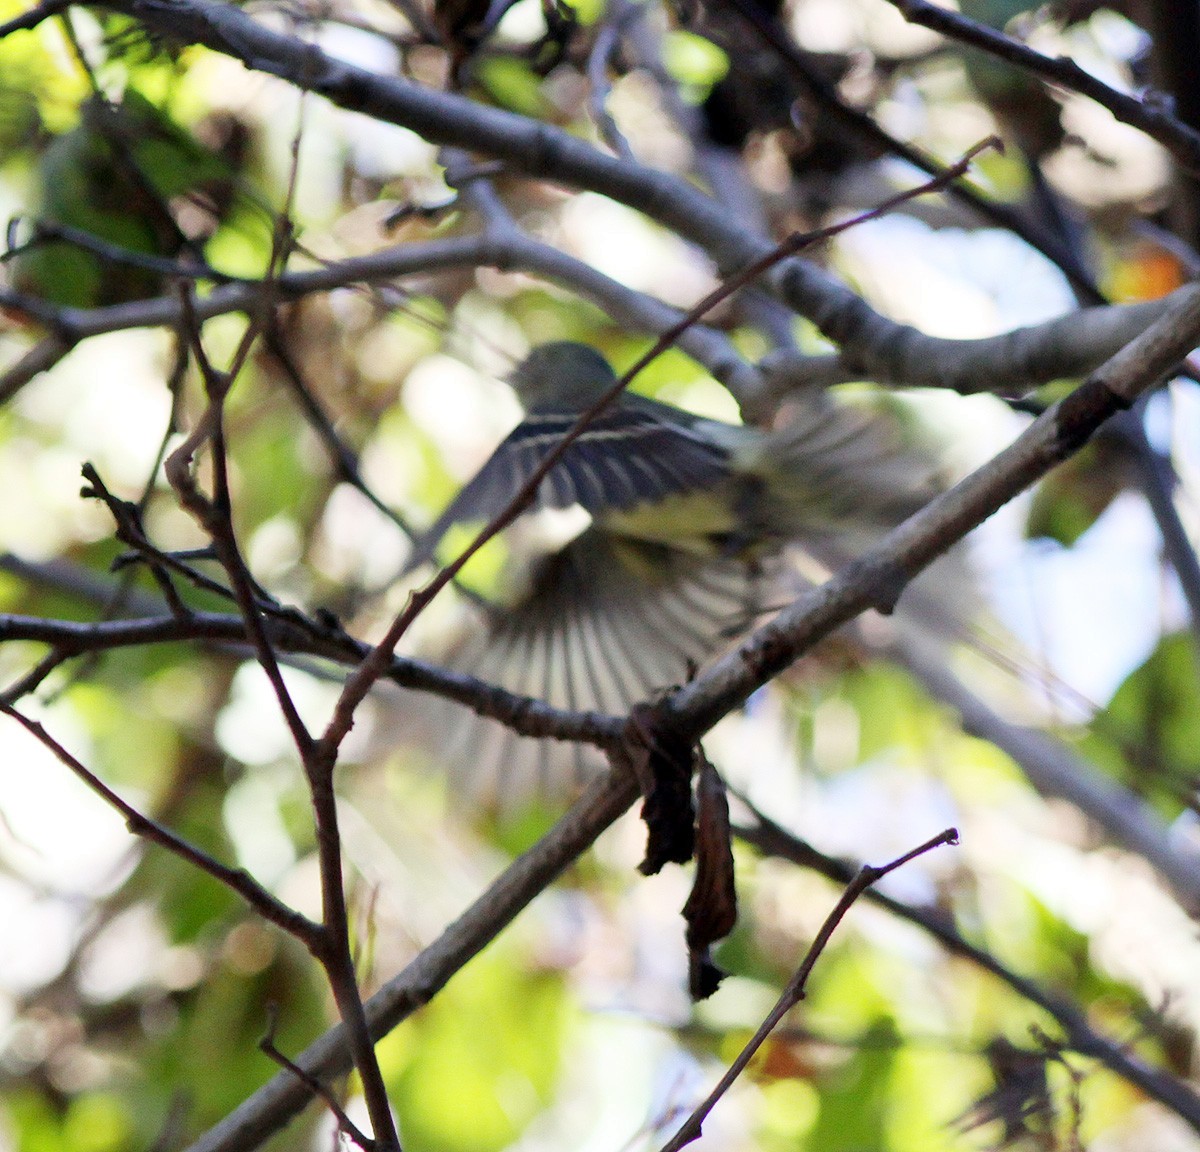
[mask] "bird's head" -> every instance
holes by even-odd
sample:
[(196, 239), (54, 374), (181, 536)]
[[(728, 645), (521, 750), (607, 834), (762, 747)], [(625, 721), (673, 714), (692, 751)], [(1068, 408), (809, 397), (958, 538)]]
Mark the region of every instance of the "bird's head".
[(527, 411), (561, 409), (581, 412), (592, 405), (615, 384), (617, 377), (611, 366), (599, 352), (584, 344), (568, 341), (555, 341), (538, 346), (517, 366), (509, 380)]

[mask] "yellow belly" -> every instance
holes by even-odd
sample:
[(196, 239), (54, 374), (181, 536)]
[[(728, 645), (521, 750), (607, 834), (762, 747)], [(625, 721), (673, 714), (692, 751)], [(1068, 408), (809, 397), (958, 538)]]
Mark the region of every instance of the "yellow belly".
[(645, 541), (667, 544), (679, 549), (704, 555), (713, 555), (723, 551), (720, 541), (729, 538), (739, 527), (730, 501), (721, 497), (729, 495), (716, 490), (671, 496), (656, 503), (639, 505), (626, 511), (605, 513), (598, 523), (607, 531)]

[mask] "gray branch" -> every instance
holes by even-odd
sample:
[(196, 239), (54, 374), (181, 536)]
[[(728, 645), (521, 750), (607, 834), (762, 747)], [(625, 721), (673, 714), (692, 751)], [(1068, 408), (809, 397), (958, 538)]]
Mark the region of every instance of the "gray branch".
[[(600, 778), (536, 845), (515, 860), (442, 935), (364, 1005), (373, 1036), (380, 1038), (432, 998), (459, 969), (502, 931), (515, 917), (633, 803), (638, 791), (631, 774), (615, 774)], [(247, 1152), (278, 1132), (313, 1099), (308, 1087), (288, 1072), (281, 1072), (188, 1148), (186, 1152)], [(312, 1077), (326, 1081), (346, 1073), (350, 1065), (344, 1028), (337, 1026), (326, 1033), (294, 1061)]]
[[(870, 606), (891, 607), (907, 580), (1027, 485), (1080, 447), (1108, 416), (1131, 405), (1139, 393), (1157, 383), (1200, 339), (1200, 286), (1185, 289), (1165, 316), (1108, 362), (1079, 389), (1040, 417), (1010, 448), (887, 536), (877, 548), (787, 609), (660, 706), (660, 716), (676, 733), (695, 739), (821, 639)], [(380, 1035), (434, 994), (456, 970), (491, 940), (519, 911), (632, 802), (637, 790), (630, 775), (617, 772), (598, 781), (541, 842), (518, 859), (448, 931), (367, 1005), (374, 1035)], [(238, 1152), (255, 1146), (301, 1109), (310, 1097), (305, 1086), (282, 1073), (194, 1145), (188, 1152)], [(348, 1067), (344, 1040), (334, 1028), (296, 1062), (317, 1077), (336, 1074)]]
[(1080, 448), (1110, 416), (1129, 408), (1140, 395), (1164, 379), (1200, 340), (1200, 286), (1192, 284), (1173, 295), (1169, 311), (1140, 336), (1118, 352), (1068, 397), (1049, 408), (1005, 450), (887, 534), (876, 547), (839, 571), (827, 583), (808, 592), (667, 701), (672, 723), (685, 733), (701, 735), (820, 640), (870, 607), (890, 613), (908, 581), (1002, 506)]
[[(706, 250), (724, 276), (767, 256), (771, 245), (747, 230), (718, 203), (680, 178), (602, 152), (559, 128), (473, 102), (458, 94), (429, 90), (402, 78), (379, 75), (332, 58), (315, 46), (257, 23), (242, 8), (212, 0), (116, 0), (111, 7), (143, 22), (155, 32), (177, 41), (201, 44), (239, 60), (249, 68), (280, 76), (302, 89), (318, 93), (339, 106), (409, 128), (427, 140), (486, 154), (529, 176), (596, 191), (640, 211)], [(830, 273), (795, 257), (780, 264), (768, 278), (768, 286), (795, 311), (811, 320), (861, 372), (863, 378), (967, 389), (981, 373), (997, 383), (1003, 378), (1027, 379), (1030, 364), (1042, 359), (1041, 344), (1056, 345), (1068, 337), (1076, 350), (1074, 363), (1089, 368), (1102, 361), (1168, 306), (1173, 297), (1155, 303), (1098, 310), (1098, 318), (1026, 329), (1023, 335), (966, 341), (935, 338), (883, 317)]]
[(1144, 857), (1167, 882), (1182, 905), (1192, 911), (1200, 910), (1200, 853), (1178, 849), (1173, 843), (1168, 825), (1147, 802), (1099, 772), (1095, 767), (1046, 734), (1006, 721), (966, 688), (941, 662), (915, 641), (900, 641), (893, 654), (919, 679), (929, 693), (958, 713), (964, 731), (989, 741), (1006, 753), (1022, 770), (1029, 781), (1041, 794), (1065, 799), (1095, 822), (1111, 841)]
[[(328, 263), (319, 268), (286, 273), (271, 283), (270, 290), (278, 300), (295, 300), (311, 294), (334, 291), (355, 284), (377, 284), (405, 277), (482, 266), (533, 273), (563, 286), (596, 304), (619, 325), (658, 335), (680, 321), (682, 313), (654, 297), (627, 287), (574, 257), (528, 236), (509, 220), (503, 227), (490, 224), (485, 234), (392, 247), (373, 254)], [(56, 334), (43, 340), (0, 378), (0, 405), (38, 374), (52, 366), (76, 344), (94, 336), (123, 330), (177, 326), (183, 321), (183, 305), (175, 295), (91, 309), (59, 308), (52, 317)], [(761, 390), (758, 374), (740, 357), (725, 334), (704, 325), (695, 325), (680, 337), (678, 345), (739, 396)], [(245, 280), (223, 284), (189, 306), (199, 322), (234, 312), (255, 312), (267, 287), (261, 282)], [(0, 286), (0, 305), (20, 309), (24, 297)]]

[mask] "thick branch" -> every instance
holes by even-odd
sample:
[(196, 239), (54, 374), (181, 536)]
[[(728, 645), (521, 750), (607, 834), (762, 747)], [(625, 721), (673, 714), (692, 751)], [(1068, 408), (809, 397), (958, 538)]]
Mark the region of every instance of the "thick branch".
[(877, 547), (798, 600), (666, 702), (673, 727), (698, 737), (820, 640), (871, 606), (888, 613), (908, 581), (936, 558), (1020, 492), (1084, 445), (1109, 416), (1130, 407), (1140, 394), (1156, 384), (1184, 358), (1200, 337), (1200, 287), (1191, 285), (1177, 292), (1169, 312), (1111, 359), (1069, 396), (1047, 410), (1007, 449), (889, 533)]
[[(187, 42), (199, 43), (242, 61), (247, 67), (278, 75), (345, 108), (409, 128), (430, 141), (485, 153), (528, 175), (593, 190), (636, 209), (707, 250), (723, 275), (738, 271), (769, 254), (770, 245), (746, 231), (719, 204), (677, 177), (607, 155), (561, 129), (470, 101), (455, 94), (433, 91), (399, 78), (381, 76), (331, 58), (315, 46), (271, 30), (253, 21), (243, 9), (209, 0), (118, 0), (112, 7), (142, 21), (157, 32)], [(862, 367), (864, 378), (898, 379), (894, 350), (900, 347), (909, 383), (948, 386), (947, 379), (963, 377), (962, 342), (933, 338), (884, 318), (830, 274), (808, 263), (792, 258), (770, 277), (769, 284), (795, 310), (810, 319)], [(994, 343), (988, 369), (993, 378), (1006, 375), (1003, 340)], [(1098, 354), (1110, 355), (1128, 336), (1127, 331)], [(977, 375), (978, 365), (970, 364), (969, 375)]]
[[(1011, 448), (888, 536), (879, 548), (794, 605), (667, 702), (672, 721), (682, 732), (700, 734), (793, 660), (812, 643), (872, 604), (890, 604), (908, 578), (1019, 490), (1083, 444), (1107, 416), (1130, 405), (1140, 391), (1154, 384), (1184, 356), (1200, 334), (1200, 289), (1191, 286), (1152, 329), (1115, 357), (1068, 399), (1049, 410)], [(630, 777), (614, 777), (599, 781), (542, 842), (518, 860), (469, 912), (369, 1005), (373, 1028), (385, 1030), (441, 986), (451, 973), (490, 938), (633, 800), (636, 789)], [(192, 1148), (192, 1152), (224, 1152), (251, 1147), (302, 1106), (308, 1093), (293, 1078), (277, 1079)], [(344, 1049), (335, 1029), (300, 1061), (311, 1074), (329, 1074), (345, 1067)], [(428, 979), (416, 971), (427, 967), (433, 970)]]
[[(270, 284), (276, 298), (287, 301), (356, 284), (374, 284), (410, 276), (474, 267), (493, 267), (502, 271), (520, 270), (545, 277), (592, 301), (621, 326), (658, 333), (676, 323), (682, 313), (655, 298), (625, 286), (566, 253), (535, 240), (513, 226), (502, 231), (490, 229), (488, 234), (397, 246), (367, 255), (331, 262), (319, 268), (285, 273)], [(6, 401), (35, 376), (58, 362), (72, 345), (96, 335), (118, 331), (158, 327), (177, 328), (184, 319), (181, 300), (175, 295), (92, 309), (54, 308), (43, 303), (39, 319), (57, 334), (42, 341), (0, 378), (0, 404)], [(697, 324), (679, 339), (679, 346), (735, 391), (749, 391), (753, 382), (743, 380), (749, 370), (722, 332)], [(191, 311), (200, 322), (233, 312), (258, 312), (265, 285), (258, 281), (241, 280), (219, 286), (207, 295), (192, 302)], [(0, 285), (0, 306), (20, 309), (27, 298)]]
[[(366, 1003), (366, 1009), (374, 1037), (381, 1037), (430, 1000), (461, 967), (481, 950), (633, 803), (638, 791), (631, 775), (613, 775), (599, 779), (535, 846), (516, 859), (444, 933)], [(311, 1099), (310, 1091), (289, 1072), (281, 1073), (195, 1142), (186, 1152), (245, 1152), (281, 1130)], [(295, 1062), (310, 1076), (324, 1080), (343, 1074), (349, 1067), (344, 1031), (339, 1025), (309, 1047)]]
[(993, 337), (952, 341), (954, 350), (945, 354), (933, 379), (923, 362), (928, 337), (908, 326), (898, 326), (888, 363), (862, 361), (851, 349), (827, 360), (786, 351), (773, 354), (766, 364), (771, 395), (839, 381), (869, 379), (880, 384), (907, 386), (914, 384), (951, 390), (963, 395), (990, 393), (1014, 397), (1049, 381), (1084, 377), (1097, 366), (1097, 352), (1102, 359), (1141, 333), (1163, 313), (1162, 300), (1124, 306), (1106, 305), (1075, 312), (1039, 325), (1021, 327)]

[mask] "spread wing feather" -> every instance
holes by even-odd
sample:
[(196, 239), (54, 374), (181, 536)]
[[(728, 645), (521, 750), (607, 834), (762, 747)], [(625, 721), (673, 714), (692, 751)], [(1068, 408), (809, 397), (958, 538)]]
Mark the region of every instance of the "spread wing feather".
[[(546, 560), (528, 596), (517, 607), (487, 611), (486, 620), (446, 661), (457, 670), (561, 708), (621, 714), (636, 702), (687, 679), (690, 670), (716, 653), (749, 624), (779, 588), (779, 568), (729, 557), (703, 558), (659, 545), (621, 539), (591, 528), (566, 548)], [(450, 769), (457, 787), (485, 806), (504, 808), (573, 788), (604, 762), (595, 749), (521, 737), (459, 705), (423, 697), (419, 705), (437, 720), (427, 727), (438, 733), (434, 757)], [(649, 583), (643, 573), (652, 564), (662, 577)]]

